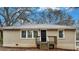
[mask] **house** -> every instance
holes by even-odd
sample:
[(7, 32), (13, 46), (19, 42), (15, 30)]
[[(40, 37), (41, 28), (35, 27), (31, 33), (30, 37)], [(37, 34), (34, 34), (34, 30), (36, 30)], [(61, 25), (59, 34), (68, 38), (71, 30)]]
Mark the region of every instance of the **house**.
[(79, 49), (79, 29), (77, 29), (76, 32), (76, 47), (78, 51)]
[(1, 26), (0, 28), (0, 42), (2, 40), (3, 36), (3, 30)]
[(54, 25), (48, 24), (50, 25), (46, 24), (25, 24), (27, 25), (17, 26), (13, 26), (3, 27), (3, 46), (6, 47), (35, 47), (40, 46), (40, 48), (46, 47), (47, 45), (47, 48), (53, 47), (54, 48), (68, 49), (72, 49), (75, 50), (76, 48), (76, 28), (72, 26), (66, 26), (58, 25)]

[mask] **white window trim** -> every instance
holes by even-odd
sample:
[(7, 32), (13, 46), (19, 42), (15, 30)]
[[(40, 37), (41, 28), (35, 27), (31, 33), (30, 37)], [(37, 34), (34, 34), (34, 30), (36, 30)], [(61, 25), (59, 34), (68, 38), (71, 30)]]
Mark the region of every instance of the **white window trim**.
[[(25, 38), (23, 38), (22, 35), (22, 31), (26, 31), (27, 30), (21, 30), (20, 33), (20, 39), (27, 39)], [(26, 33), (26, 37), (27, 37), (27, 32)]]
[[(65, 33), (64, 29), (59, 29), (58, 32), (58, 39), (65, 39)], [(59, 31), (63, 31), (63, 38), (60, 38), (59, 35)]]
[[(34, 36), (34, 30), (30, 30), (32, 31), (32, 38), (28, 38), (28, 30), (21, 30), (20, 33), (20, 39), (28, 39), (26, 40), (31, 39), (35, 39)], [(23, 38), (22, 35), (22, 31), (26, 31), (26, 38)], [(38, 30), (37, 31), (38, 33)]]
[(34, 35), (34, 31), (37, 31), (38, 33), (37, 37), (38, 35), (39, 37), (39, 30), (33, 30), (33, 38), (35, 38)]
[(34, 37), (34, 31), (32, 29), (32, 40)]
[(26, 32), (27, 36), (26, 39), (33, 39), (33, 30), (29, 30), (32, 31), (32, 37), (30, 38), (28, 38), (28, 29), (27, 31), (26, 29), (27, 33)]

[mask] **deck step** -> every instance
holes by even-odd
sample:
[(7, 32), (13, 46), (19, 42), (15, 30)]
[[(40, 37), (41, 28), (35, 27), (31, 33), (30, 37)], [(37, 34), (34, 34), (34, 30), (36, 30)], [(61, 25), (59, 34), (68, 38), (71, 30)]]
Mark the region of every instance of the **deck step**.
[(40, 45), (40, 49), (49, 49), (48, 44), (49, 43), (41, 42)]

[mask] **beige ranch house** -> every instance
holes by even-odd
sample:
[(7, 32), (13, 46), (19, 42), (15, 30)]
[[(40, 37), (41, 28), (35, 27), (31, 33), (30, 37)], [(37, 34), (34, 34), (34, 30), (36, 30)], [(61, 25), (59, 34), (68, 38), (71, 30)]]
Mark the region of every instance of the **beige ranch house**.
[(76, 48), (76, 28), (71, 26), (65, 26), (55, 25), (41, 24), (27, 24), (25, 25), (19, 26), (15, 26), (3, 27), (3, 46), (6, 47), (24, 47), (31, 48), (29, 47), (38, 48), (49, 48), (47, 49), (52, 48), (56, 48), (67, 49), (71, 49), (75, 50)]

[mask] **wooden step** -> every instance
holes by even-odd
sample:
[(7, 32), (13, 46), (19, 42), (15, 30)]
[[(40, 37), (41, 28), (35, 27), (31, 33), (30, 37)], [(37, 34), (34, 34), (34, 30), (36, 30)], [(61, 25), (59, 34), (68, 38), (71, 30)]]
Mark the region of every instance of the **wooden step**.
[(40, 49), (49, 49), (48, 45), (49, 44), (45, 42), (41, 42), (40, 45)]

